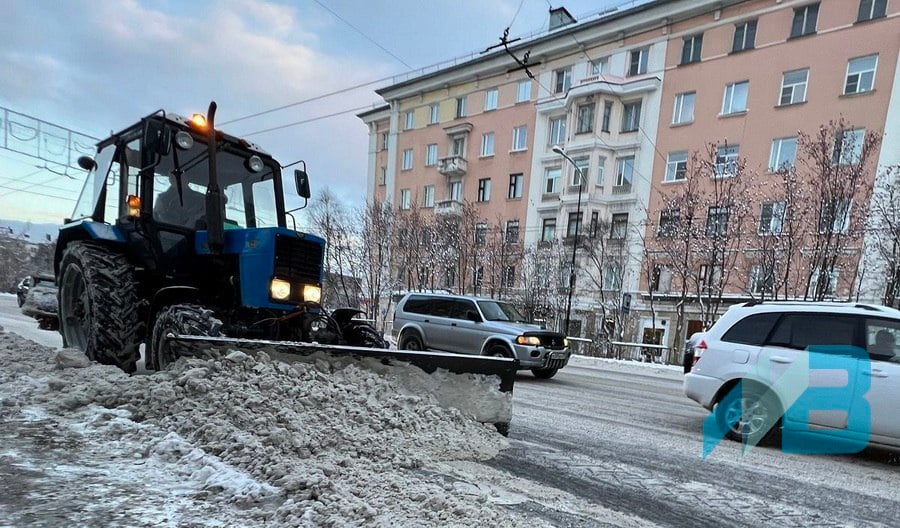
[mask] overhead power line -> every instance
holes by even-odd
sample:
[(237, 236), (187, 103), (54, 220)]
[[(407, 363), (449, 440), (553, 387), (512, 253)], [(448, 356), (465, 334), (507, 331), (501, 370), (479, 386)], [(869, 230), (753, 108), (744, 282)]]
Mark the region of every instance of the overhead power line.
[(257, 131), (241, 135), (244, 137), (260, 134), (287, 128), (307, 123), (313, 122), (340, 115), (357, 112), (371, 108), (372, 107), (369, 105), (340, 111), (329, 114), (306, 119)]
[(412, 69), (412, 66), (411, 66), (398, 56), (376, 41), (354, 25), (342, 17), (337, 13), (328, 7), (319, 0), (314, 0), (314, 2), (337, 18), (366, 39), (386, 53), (408, 68)]

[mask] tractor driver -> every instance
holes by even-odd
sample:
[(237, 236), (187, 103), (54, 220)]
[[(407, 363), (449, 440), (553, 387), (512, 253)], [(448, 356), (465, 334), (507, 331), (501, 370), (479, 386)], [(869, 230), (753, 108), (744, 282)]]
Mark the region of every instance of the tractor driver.
[(205, 215), (205, 195), (192, 189), (183, 179), (181, 183), (181, 192), (179, 197), (178, 180), (170, 174), (169, 178), (169, 187), (156, 196), (153, 213), (154, 219), (160, 222), (177, 225), (197, 230), (197, 224)]

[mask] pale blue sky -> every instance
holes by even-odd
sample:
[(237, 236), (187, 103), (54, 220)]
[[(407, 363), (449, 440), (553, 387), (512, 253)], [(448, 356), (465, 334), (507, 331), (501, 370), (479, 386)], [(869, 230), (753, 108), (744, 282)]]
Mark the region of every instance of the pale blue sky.
[[(0, 27), (0, 106), (99, 137), (131, 124), (159, 107), (182, 115), (205, 110), (211, 98), (219, 103), (219, 123), (349, 86), (403, 73), (427, 66), (494, 45), (515, 16), (510, 35), (531, 34), (547, 26), (549, 0), (418, 0), (228, 0), (224, 1), (52, 0), (5, 0)], [(326, 185), (351, 206), (362, 202), (366, 170), (367, 130), (353, 112), (324, 120), (248, 137), (285, 163), (302, 158), (307, 161), (314, 192)], [(0, 148), (0, 218), (56, 223), (71, 213), (81, 182), (35, 167), (35, 161)], [(283, 124), (378, 103), (374, 89), (390, 83), (382, 82), (347, 93), (221, 127), (239, 136)], [(561, 4), (582, 21), (610, 6), (631, 7), (631, 0), (572, 0)], [(362, 30), (390, 55), (349, 26)], [(53, 199), (33, 193), (52, 194)]]

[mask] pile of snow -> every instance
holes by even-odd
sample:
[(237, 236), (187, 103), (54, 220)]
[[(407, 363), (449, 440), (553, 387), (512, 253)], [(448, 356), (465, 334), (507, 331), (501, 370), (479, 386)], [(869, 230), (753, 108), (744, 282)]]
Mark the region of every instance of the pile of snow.
[[(181, 360), (165, 372), (130, 377), (113, 367), (84, 362), (77, 350), (54, 351), (11, 334), (0, 332), (0, 449), (0, 474), (31, 495), (24, 501), (0, 501), (0, 525), (28, 523), (42, 515), (33, 490), (43, 487), (55, 490), (42, 500), (56, 512), (43, 520), (66, 524), (299, 526), (433, 526), (462, 525), (529, 526), (534, 524), (480, 496), (476, 498), (431, 469), (441, 464), (489, 459), (508, 444), (490, 425), (481, 424), (466, 413), (439, 405), (442, 375), (428, 376), (413, 367), (367, 368), (365, 364), (349, 362), (282, 363), (258, 352), (254, 357), (236, 350), (220, 360)], [(105, 484), (90, 485), (96, 475), (105, 475)]]

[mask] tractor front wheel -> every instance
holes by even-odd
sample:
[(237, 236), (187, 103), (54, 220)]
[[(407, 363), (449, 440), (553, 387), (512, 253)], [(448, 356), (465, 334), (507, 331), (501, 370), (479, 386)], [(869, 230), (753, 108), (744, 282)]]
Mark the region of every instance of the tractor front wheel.
[(212, 310), (195, 305), (185, 304), (167, 306), (158, 313), (152, 332), (149, 349), (146, 354), (151, 360), (150, 366), (157, 370), (163, 370), (183, 356), (191, 357), (197, 355), (192, 353), (192, 347), (172, 342), (164, 338), (169, 335), (185, 335), (205, 337), (222, 337), (222, 321), (215, 317)]
[(140, 321), (138, 311), (138, 299), (133, 267), (123, 255), (95, 242), (80, 241), (72, 243), (66, 248), (61, 261), (59, 279), (59, 323), (64, 345), (83, 350), (89, 359), (117, 366), (129, 373), (134, 372), (139, 355)]

